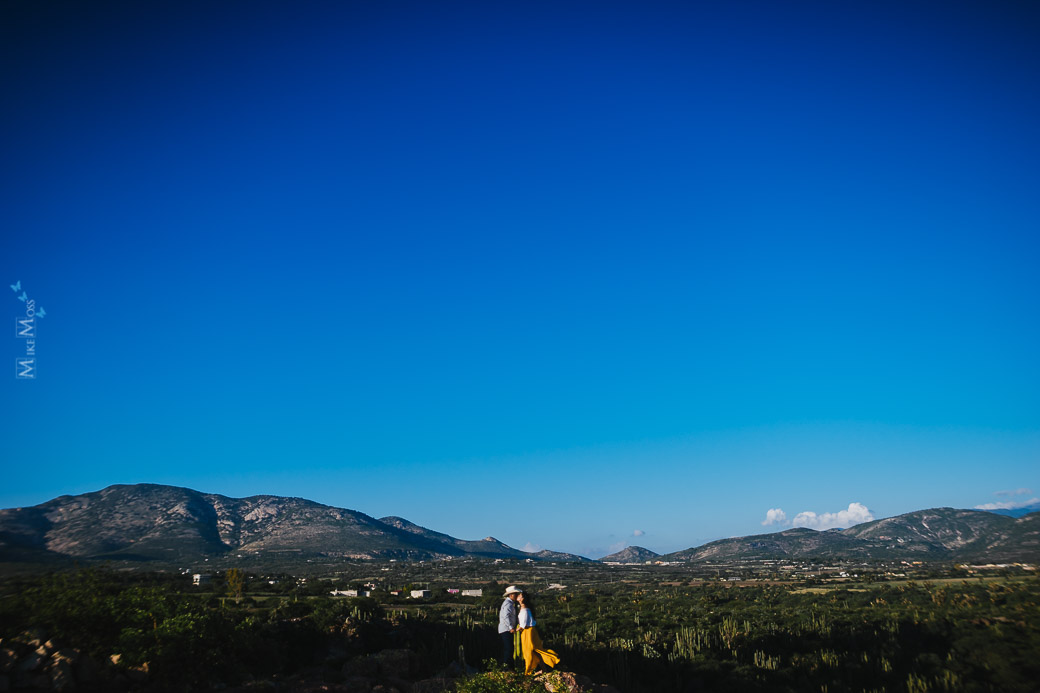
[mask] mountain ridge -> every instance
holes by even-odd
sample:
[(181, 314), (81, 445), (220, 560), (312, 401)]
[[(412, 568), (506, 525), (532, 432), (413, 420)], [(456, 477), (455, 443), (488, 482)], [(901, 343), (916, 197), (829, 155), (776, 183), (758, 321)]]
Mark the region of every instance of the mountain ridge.
[[(28, 508), (0, 509), (0, 561), (61, 558), (92, 560), (169, 561), (185, 562), (232, 554), (294, 554), (326, 558), (423, 560), (473, 556), (483, 558), (528, 558), (550, 560), (536, 554), (527, 554), (495, 540), (465, 541), (423, 528), (402, 518), (391, 517), (389, 524), (358, 511), (334, 507), (301, 498), (264, 495), (236, 498), (179, 487), (154, 484), (115, 485), (76, 496), (62, 496)], [(569, 554), (551, 552), (551, 560), (589, 560)]]
[(1040, 512), (1016, 518), (983, 511), (948, 508), (932, 508), (859, 524), (845, 529), (820, 531), (802, 527), (770, 533), (723, 539), (660, 556), (661, 561), (701, 562), (730, 560), (746, 560), (828, 558), (836, 559), (975, 560), (1040, 561)]
[[(393, 515), (377, 519), (359, 511), (331, 506), (300, 498), (264, 494), (238, 498), (161, 484), (116, 484), (94, 492), (58, 497), (32, 507), (0, 509), (0, 563), (49, 563), (73, 560), (110, 560), (146, 563), (184, 563), (234, 555), (289, 559), (426, 560), (461, 558), (588, 562), (587, 557), (547, 550), (529, 553), (489, 537), (478, 540), (459, 539)], [(984, 510), (932, 508), (823, 532), (807, 528), (790, 528), (777, 532), (724, 539), (662, 555), (640, 547), (631, 547), (599, 559), (604, 562), (637, 563), (653, 561), (693, 563), (736, 560), (789, 559), (977, 561), (1040, 562), (1040, 511), (1016, 518)]]
[(602, 562), (633, 563), (644, 563), (659, 558), (660, 554), (639, 546), (629, 546), (619, 551), (597, 559)]

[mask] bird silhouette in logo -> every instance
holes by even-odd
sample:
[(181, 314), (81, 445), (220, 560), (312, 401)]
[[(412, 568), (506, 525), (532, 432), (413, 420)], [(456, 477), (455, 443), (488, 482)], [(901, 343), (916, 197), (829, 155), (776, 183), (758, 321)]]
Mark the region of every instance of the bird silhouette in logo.
[(41, 307), (36, 313), (37, 316), (41, 318), (45, 317), (46, 313), (45, 310)]
[(23, 302), (27, 300), (27, 294), (24, 290), (21, 295), (17, 298), (22, 301), (24, 301)]
[(17, 292), (21, 290), (21, 284), (19, 279), (15, 284), (10, 285), (13, 291)]

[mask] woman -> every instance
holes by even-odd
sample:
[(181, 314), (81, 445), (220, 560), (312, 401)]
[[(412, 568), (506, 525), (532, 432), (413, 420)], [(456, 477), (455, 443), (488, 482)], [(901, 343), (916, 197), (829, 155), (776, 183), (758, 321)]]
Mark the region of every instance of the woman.
[(529, 594), (521, 592), (518, 597), (518, 603), (520, 607), (518, 618), (518, 627), (521, 637), (521, 647), (525, 664), (525, 674), (535, 674), (540, 664), (544, 664), (553, 669), (561, 659), (553, 650), (545, 649), (538, 633), (535, 627), (536, 623), (532, 608), (532, 600)]

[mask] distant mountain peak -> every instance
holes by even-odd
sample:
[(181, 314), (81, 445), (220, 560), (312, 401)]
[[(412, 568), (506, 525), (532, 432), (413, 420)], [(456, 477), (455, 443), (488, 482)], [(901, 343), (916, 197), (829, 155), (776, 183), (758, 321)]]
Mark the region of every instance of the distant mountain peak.
[(604, 557), (598, 560), (605, 562), (630, 563), (644, 563), (647, 561), (651, 561), (659, 557), (659, 554), (639, 546), (630, 546)]

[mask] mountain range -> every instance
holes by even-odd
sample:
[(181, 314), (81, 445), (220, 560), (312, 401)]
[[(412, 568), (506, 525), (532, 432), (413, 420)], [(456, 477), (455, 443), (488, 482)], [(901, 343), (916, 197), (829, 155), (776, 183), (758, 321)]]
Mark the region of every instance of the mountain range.
[(0, 510), (0, 561), (36, 562), (49, 560), (74, 559), (179, 563), (229, 555), (259, 555), (267, 559), (296, 558), (428, 560), (463, 556), (564, 561), (586, 561), (590, 559), (570, 554), (553, 552), (525, 553), (490, 537), (474, 541), (461, 540), (417, 525), (399, 517), (376, 519), (358, 511), (332, 507), (300, 498), (263, 495), (237, 499), (163, 484), (113, 485), (102, 490), (75, 496), (62, 496), (33, 507)]
[[(265, 560), (295, 561), (316, 559), (427, 560), (460, 557), (546, 561), (590, 561), (578, 555), (544, 550), (533, 554), (511, 547), (491, 537), (465, 541), (394, 516), (377, 519), (357, 511), (328, 506), (304, 499), (264, 495), (239, 499), (161, 484), (114, 485), (96, 492), (59, 497), (36, 506), (0, 510), (0, 563), (39, 563), (75, 560), (102, 560), (178, 564), (226, 556), (253, 556)], [(600, 559), (605, 562), (640, 563), (653, 560), (695, 562), (799, 558), (1030, 562), (1040, 561), (1040, 513), (1036, 512), (1017, 518), (985, 511), (936, 508), (860, 524), (847, 529), (820, 531), (800, 527), (767, 534), (725, 539), (662, 556), (641, 547), (630, 547)]]
[(896, 559), (930, 561), (968, 561), (1035, 562), (1040, 560), (1040, 512), (1016, 518), (984, 511), (948, 508), (934, 508), (859, 524), (849, 528), (821, 531), (805, 528), (795, 528), (773, 533), (719, 540), (698, 547), (660, 556), (660, 560), (705, 562), (747, 559), (799, 559), (812, 557), (849, 560)]

